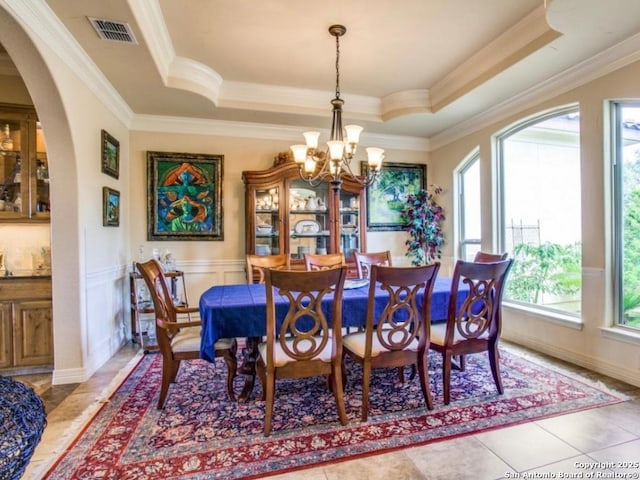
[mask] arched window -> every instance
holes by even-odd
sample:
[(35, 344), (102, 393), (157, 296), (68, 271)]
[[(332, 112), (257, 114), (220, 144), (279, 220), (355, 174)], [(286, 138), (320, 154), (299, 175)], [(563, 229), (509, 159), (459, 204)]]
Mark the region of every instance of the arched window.
[(458, 257), (463, 260), (471, 261), (481, 246), (481, 208), (480, 185), (480, 171), (479, 152), (476, 148), (462, 163), (455, 171), (456, 204), (457, 233), (459, 250)]
[(497, 136), (497, 169), (499, 180), (499, 224), (501, 251), (508, 251), (515, 260), (505, 292), (505, 300), (564, 313), (579, 314), (581, 306), (581, 205), (579, 109), (576, 105), (541, 114), (514, 125)]

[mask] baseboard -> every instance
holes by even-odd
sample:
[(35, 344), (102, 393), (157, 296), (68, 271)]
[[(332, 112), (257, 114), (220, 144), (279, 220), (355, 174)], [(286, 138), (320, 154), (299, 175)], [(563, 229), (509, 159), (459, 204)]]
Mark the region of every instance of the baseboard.
[(544, 342), (540, 341), (540, 339), (516, 334), (507, 336), (503, 335), (504, 339), (513, 343), (573, 364), (610, 377), (640, 388), (640, 372), (638, 369), (611, 363), (599, 358), (595, 358), (576, 351), (563, 348)]

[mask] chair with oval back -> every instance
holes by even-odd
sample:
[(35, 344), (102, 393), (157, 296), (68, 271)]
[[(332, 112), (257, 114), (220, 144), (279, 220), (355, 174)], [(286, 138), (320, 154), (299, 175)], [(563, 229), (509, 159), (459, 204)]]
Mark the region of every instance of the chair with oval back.
[(358, 278), (369, 278), (372, 265), (380, 265), (393, 266), (390, 250), (386, 250), (388, 251), (363, 253), (357, 252), (354, 253), (358, 276)]
[(286, 254), (262, 255), (246, 254), (246, 270), (247, 284), (257, 283), (262, 284), (265, 282), (264, 275), (264, 270), (267, 268), (289, 268), (289, 256)]
[(305, 266), (307, 271), (325, 269), (346, 266), (346, 260), (343, 253), (331, 253), (327, 254), (304, 254)]
[[(508, 259), (497, 262), (483, 263), (458, 260), (454, 268), (446, 322), (431, 325), (430, 349), (440, 353), (443, 359), (443, 388), (444, 404), (450, 404), (450, 382), (452, 366), (452, 357), (485, 352), (488, 353), (491, 370), (498, 392), (504, 393), (500, 374), (498, 345), (501, 328), (501, 311), (502, 296), (506, 281), (513, 259)], [(457, 304), (458, 290), (461, 284), (466, 284), (469, 288), (470, 293), (459, 308)]]
[[(201, 321), (183, 321), (178, 317), (199, 311), (199, 307), (192, 307), (180, 305), (175, 305), (162, 268), (157, 260), (152, 259), (143, 263), (136, 263), (136, 267), (141, 274), (153, 299), (154, 311), (156, 318), (156, 335), (163, 362), (161, 390), (157, 405), (158, 410), (163, 408), (168, 392), (170, 384), (175, 382), (180, 365), (182, 360), (196, 359), (200, 358), (201, 326)], [(234, 401), (233, 381), (237, 371), (237, 362), (236, 358), (237, 344), (236, 339), (220, 339), (215, 344), (215, 356), (223, 358), (228, 368), (227, 383), (227, 392), (230, 398)]]
[(487, 252), (481, 251), (476, 252), (473, 262), (486, 263), (496, 262), (504, 260), (508, 258), (508, 252), (500, 254), (495, 254)]
[[(264, 435), (269, 437), (272, 424), (276, 379), (285, 378), (299, 378), (327, 375), (336, 401), (340, 422), (346, 426), (347, 420), (343, 394), (342, 363), (342, 296), (347, 267), (343, 267), (313, 271), (293, 270), (268, 270), (264, 273), (266, 278), (267, 318), (267, 333), (266, 342), (260, 343), (257, 367), (263, 390), (263, 397), (266, 401), (264, 428)], [(279, 296), (286, 298), (289, 305), (282, 321), (276, 318), (276, 300)], [(324, 297), (333, 292), (333, 300), (330, 307), (332, 320), (328, 320), (322, 306)]]
[[(427, 408), (432, 410), (433, 406), (430, 390), (427, 363), (427, 351), (429, 344), (431, 297), (440, 263), (436, 262), (430, 265), (414, 267), (391, 267), (372, 264), (370, 280), (366, 322), (365, 330), (347, 335), (343, 339), (344, 352), (363, 366), (361, 419), (365, 422), (368, 417), (369, 391), (372, 368), (384, 368), (412, 366), (418, 365), (419, 379)], [(388, 299), (382, 310), (375, 302), (376, 287), (389, 292)], [(419, 306), (418, 296), (421, 292), (423, 297)]]

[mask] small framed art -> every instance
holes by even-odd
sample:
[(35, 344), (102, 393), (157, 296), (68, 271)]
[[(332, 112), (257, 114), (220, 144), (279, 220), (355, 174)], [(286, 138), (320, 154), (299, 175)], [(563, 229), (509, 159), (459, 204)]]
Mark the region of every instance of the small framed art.
[(114, 137), (104, 130), (101, 130), (101, 168), (102, 172), (117, 179), (119, 176), (119, 142)]
[(119, 226), (120, 208), (120, 192), (108, 187), (103, 187), (103, 226)]

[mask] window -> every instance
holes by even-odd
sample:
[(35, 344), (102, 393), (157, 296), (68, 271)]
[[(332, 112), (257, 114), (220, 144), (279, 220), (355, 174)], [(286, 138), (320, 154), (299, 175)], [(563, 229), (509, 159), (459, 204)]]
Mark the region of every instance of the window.
[(614, 141), (612, 143), (614, 148), (613, 161), (614, 250), (616, 317), (618, 324), (640, 329), (640, 102), (612, 103)]
[(499, 207), (501, 248), (515, 258), (504, 297), (510, 301), (548, 310), (556, 310), (563, 313), (579, 314), (581, 305), (581, 202), (579, 120), (579, 109), (573, 106), (540, 115), (517, 124), (497, 137), (497, 154), (500, 191)]
[(477, 150), (465, 160), (456, 172), (457, 199), (458, 199), (457, 209), (459, 248), (459, 258), (468, 261), (473, 260), (476, 252), (480, 250), (481, 244), (481, 208), (480, 185), (480, 170), (479, 153)]

